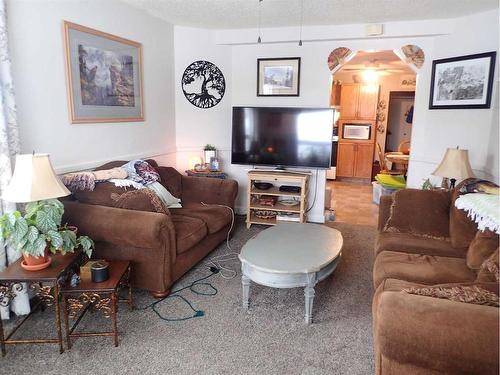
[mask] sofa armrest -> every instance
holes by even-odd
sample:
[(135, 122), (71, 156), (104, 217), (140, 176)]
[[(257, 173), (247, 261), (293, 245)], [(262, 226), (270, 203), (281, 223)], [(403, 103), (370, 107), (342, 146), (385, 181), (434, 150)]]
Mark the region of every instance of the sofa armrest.
[(401, 292), (388, 291), (381, 294), (374, 307), (374, 321), (375, 345), (379, 355), (397, 362), (435, 370), (440, 373), (465, 373), (498, 374), (499, 338), (499, 308), (456, 302), (443, 299), (412, 295)]
[(238, 184), (235, 180), (229, 179), (221, 179), (197, 177), (182, 176), (182, 203), (198, 203), (203, 202), (209, 204), (216, 204), (225, 205), (234, 208), (235, 201), (238, 191)]
[(131, 246), (139, 248), (162, 248), (174, 246), (172, 251), (175, 255), (175, 233), (173, 224), (169, 216), (164, 214), (149, 212), (116, 208), (97, 205), (92, 205), (69, 201), (64, 203), (65, 210), (63, 221), (78, 227), (79, 233), (87, 235), (97, 242), (104, 242), (122, 246)]
[(382, 232), (390, 216), (390, 212), (391, 206), (393, 202), (393, 196), (391, 195), (384, 195), (380, 197), (379, 209), (378, 224), (378, 232)]

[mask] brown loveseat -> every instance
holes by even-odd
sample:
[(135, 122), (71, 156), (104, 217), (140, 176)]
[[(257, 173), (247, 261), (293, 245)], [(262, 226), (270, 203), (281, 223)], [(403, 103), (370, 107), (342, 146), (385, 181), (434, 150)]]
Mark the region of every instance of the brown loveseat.
[[(97, 246), (92, 258), (130, 260), (132, 264), (131, 282), (134, 287), (148, 290), (156, 297), (168, 296), (172, 284), (226, 239), (232, 220), (231, 210), (225, 206), (233, 208), (238, 189), (237, 181), (183, 176), (173, 168), (158, 166), (154, 160), (147, 160), (160, 174), (162, 184), (174, 196), (181, 199), (183, 208), (170, 209), (168, 214), (119, 208), (115, 208), (111, 197), (112, 193), (123, 194), (125, 190), (107, 182), (97, 184), (93, 192), (76, 192), (74, 201), (65, 201), (65, 221), (77, 226), (79, 230), (94, 239)], [(96, 169), (108, 169), (123, 165), (126, 161), (116, 161), (104, 165)]]
[(390, 196), (382, 197), (379, 214), (379, 232), (375, 249), (376, 255), (373, 278), (376, 291), (373, 302), (374, 340), (376, 367), (376, 374), (499, 374), (499, 308), (495, 307), (461, 302), (410, 293), (407, 288), (473, 286), (478, 286), (498, 295), (498, 281), (480, 269), (483, 259), (492, 260), (495, 256), (498, 267), (498, 236), (492, 233), (477, 233), (476, 225), (452, 205), (458, 194), (458, 188), (452, 192), (407, 189)]

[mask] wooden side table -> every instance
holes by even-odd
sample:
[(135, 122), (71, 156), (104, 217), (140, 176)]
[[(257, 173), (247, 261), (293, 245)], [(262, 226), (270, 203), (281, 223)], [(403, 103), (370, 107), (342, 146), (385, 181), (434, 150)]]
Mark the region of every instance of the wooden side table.
[[(100, 283), (94, 283), (90, 280), (82, 280), (76, 287), (66, 287), (61, 290), (61, 294), (64, 302), (64, 319), (68, 349), (71, 349), (71, 338), (76, 337), (107, 336), (113, 336), (115, 348), (118, 346), (117, 316), (118, 302), (126, 302), (131, 310), (133, 309), (132, 292), (129, 281), (130, 273), (130, 261), (123, 261), (113, 260), (109, 262), (109, 279)], [(91, 308), (97, 310), (106, 318), (111, 318), (112, 326), (112, 330), (104, 332), (74, 332), (85, 313)], [(120, 300), (118, 294), (120, 288), (128, 287), (128, 298)], [(71, 328), (69, 326), (69, 320), (70, 318), (75, 320)]]
[[(10, 265), (0, 273), (0, 306), (8, 306), (13, 298), (25, 287), (23, 283), (31, 289), (35, 291), (39, 301), (36, 305), (32, 307), (31, 312), (16, 325), (9, 334), (4, 335), (2, 323), (0, 318), (0, 346), (3, 357), (6, 353), (6, 344), (28, 344), (55, 343), (59, 344), (60, 354), (64, 351), (63, 345), (61, 324), (60, 317), (60, 306), (59, 297), (60, 289), (64, 284), (68, 283), (71, 276), (78, 269), (80, 264), (84, 259), (84, 255), (80, 251), (63, 255), (59, 254), (51, 255), (52, 261), (51, 265), (47, 268), (39, 271), (26, 271), (21, 266), (22, 258)], [(39, 307), (53, 305), (55, 308), (55, 327), (57, 338), (11, 339), (15, 333), (22, 325)]]

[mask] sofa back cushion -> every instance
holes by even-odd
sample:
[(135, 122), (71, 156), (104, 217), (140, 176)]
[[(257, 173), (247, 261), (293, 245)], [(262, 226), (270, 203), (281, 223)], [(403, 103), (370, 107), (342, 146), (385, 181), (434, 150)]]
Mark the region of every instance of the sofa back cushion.
[(466, 259), (468, 267), (474, 270), (479, 270), (481, 266), (495, 251), (499, 246), (499, 236), (496, 234), (488, 230), (483, 231), (477, 231), (475, 236), (469, 246), (467, 253)]
[(160, 175), (161, 180), (160, 182), (173, 196), (177, 198), (181, 198), (182, 192), (182, 176), (175, 168), (159, 166), (155, 168)]
[(96, 205), (101, 205), (110, 207), (114, 207), (114, 203), (111, 198), (111, 194), (117, 194), (119, 195), (131, 190), (133, 188), (128, 188), (118, 187), (113, 184), (109, 182), (99, 182), (98, 184), (97, 182), (93, 191), (77, 191), (73, 193), (74, 196), (79, 202), (87, 204)]
[(450, 195), (448, 191), (434, 190), (403, 189), (395, 193), (391, 210), (390, 216), (384, 229), (384, 231), (409, 233), (415, 235), (441, 239), (445, 239), (449, 237), (449, 223)]
[(141, 189), (127, 192), (119, 195), (115, 193), (111, 194), (111, 198), (114, 203), (114, 207), (126, 209), (161, 213), (165, 214), (169, 214), (169, 210), (163, 203), (159, 197), (153, 191), (149, 189)]
[(452, 246), (456, 248), (464, 248), (468, 247), (475, 236), (477, 231), (477, 224), (475, 223), (468, 217), (466, 212), (455, 207), (454, 202), (462, 193), (460, 192), (461, 188), (468, 184), (470, 179), (467, 179), (458, 184), (452, 192), (451, 200), (449, 228), (450, 238)]

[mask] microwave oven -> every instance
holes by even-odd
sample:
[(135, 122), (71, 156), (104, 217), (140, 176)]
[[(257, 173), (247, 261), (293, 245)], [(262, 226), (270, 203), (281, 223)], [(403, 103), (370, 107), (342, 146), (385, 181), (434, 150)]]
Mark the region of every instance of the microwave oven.
[(344, 139), (367, 140), (369, 140), (371, 135), (371, 124), (348, 123), (344, 123), (343, 128), (342, 138)]

